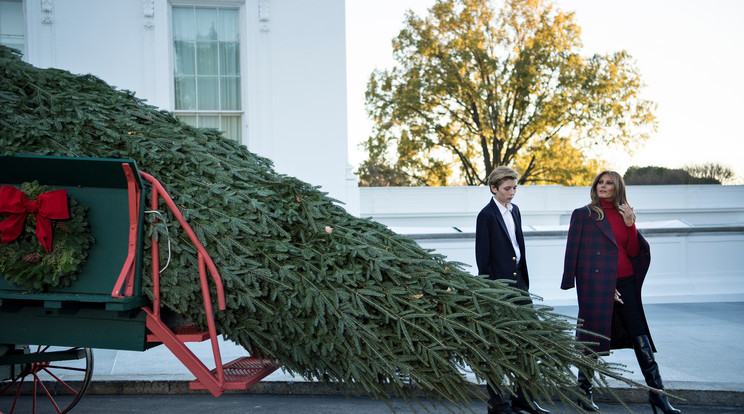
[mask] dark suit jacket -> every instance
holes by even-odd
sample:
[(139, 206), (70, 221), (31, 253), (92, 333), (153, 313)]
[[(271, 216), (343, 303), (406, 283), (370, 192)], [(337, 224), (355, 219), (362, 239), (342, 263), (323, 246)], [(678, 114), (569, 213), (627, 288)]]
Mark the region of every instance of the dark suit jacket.
[[(614, 293), (616, 286), (618, 270), (618, 250), (612, 229), (606, 217), (600, 221), (596, 221), (596, 213), (591, 212), (587, 206), (573, 210), (569, 227), (561, 289), (569, 289), (576, 286), (579, 306), (579, 317), (583, 322), (583, 328), (612, 339), (611, 341), (579, 332), (578, 339), (582, 341), (599, 342), (598, 346), (592, 348), (598, 352), (607, 352), (611, 349), (632, 348), (631, 339), (617, 320), (613, 323), (614, 305)], [(631, 259), (634, 271), (637, 293), (640, 301), (642, 285), (650, 264), (650, 251), (648, 241), (638, 232), (640, 251), (636, 257)]]
[[(516, 282), (517, 270), (516, 254), (514, 250), (501, 213), (493, 198), (491, 198), (490, 203), (481, 210), (477, 217), (476, 226), (476, 259), (479, 275), (488, 275), (489, 279), (508, 279)], [(526, 291), (529, 287), (529, 283), (520, 211), (516, 205), (512, 204), (513, 208), (512, 213), (515, 224), (515, 230), (517, 242), (521, 251), (521, 259), (519, 266), (522, 278), (526, 286), (522, 286)]]

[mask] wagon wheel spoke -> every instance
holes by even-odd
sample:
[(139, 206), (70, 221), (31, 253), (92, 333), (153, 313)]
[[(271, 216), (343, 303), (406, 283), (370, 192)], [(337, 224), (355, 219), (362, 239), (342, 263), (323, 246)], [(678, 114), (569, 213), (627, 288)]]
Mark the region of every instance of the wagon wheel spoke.
[(11, 380), (7, 381), (7, 383), (3, 382), (1, 387), (0, 385), (0, 396), (5, 395), (8, 390), (14, 385), (18, 382), (19, 378), (14, 378)]
[(37, 386), (40, 387), (48, 399), (55, 409), (58, 414), (62, 412), (59, 407), (57, 403), (52, 395), (44, 384), (44, 382), (35, 374), (33, 374), (34, 380), (34, 392), (32, 396), (33, 400), (33, 412), (36, 412), (38, 392), (37, 391)]
[[(19, 384), (18, 389), (15, 394), (10, 412), (11, 413), (15, 412), (14, 411), (20, 395), (20, 391), (24, 382), (25, 378), (22, 378)], [(14, 381), (15, 384), (18, 381)]]
[[(0, 413), (10, 414), (17, 413), (36, 413), (38, 409), (49, 409), (51, 405), (56, 413), (67, 413), (79, 402), (89, 386), (93, 370), (93, 357), (91, 349), (75, 348), (55, 348), (48, 346), (28, 346), (23, 353), (33, 357), (42, 354), (63, 351), (77, 351), (83, 349), (82, 358), (66, 360), (45, 360), (41, 358), (36, 358), (39, 362), (27, 363), (16, 365), (14, 377), (0, 380)], [(46, 399), (50, 403), (43, 403)]]
[(47, 368), (48, 369), (66, 370), (73, 371), (84, 372), (87, 370), (84, 368), (69, 367), (54, 365), (48, 365)]

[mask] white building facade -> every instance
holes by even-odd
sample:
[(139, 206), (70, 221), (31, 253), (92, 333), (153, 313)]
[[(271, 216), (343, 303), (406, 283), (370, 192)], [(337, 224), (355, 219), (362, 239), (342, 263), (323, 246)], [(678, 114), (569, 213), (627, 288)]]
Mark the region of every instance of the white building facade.
[(25, 61), (42, 68), (53, 67), (81, 74), (93, 74), (119, 89), (129, 90), (152, 105), (174, 112), (179, 118), (193, 125), (220, 129), (229, 137), (247, 146), (249, 150), (272, 160), (277, 171), (319, 186), (333, 197), (346, 203), (351, 212), (358, 213), (358, 195), (356, 181), (347, 160), (345, 0), (0, 0), (0, 42), (23, 51)]

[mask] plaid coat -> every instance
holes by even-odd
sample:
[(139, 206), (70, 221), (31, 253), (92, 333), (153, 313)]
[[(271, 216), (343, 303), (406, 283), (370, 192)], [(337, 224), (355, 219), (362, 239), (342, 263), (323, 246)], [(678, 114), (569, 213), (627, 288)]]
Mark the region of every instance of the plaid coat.
[[(590, 334), (578, 332), (577, 336), (580, 341), (599, 342), (593, 348), (596, 352), (607, 353), (611, 349), (632, 348), (632, 339), (619, 320), (613, 317), (615, 304), (614, 297), (618, 271), (618, 250), (611, 226), (606, 217), (597, 222), (595, 213), (585, 206), (573, 211), (569, 227), (561, 289), (577, 288), (579, 311), (578, 317), (583, 323), (582, 328), (611, 339), (599, 338)], [(642, 285), (650, 264), (650, 249), (648, 243), (639, 232), (640, 252), (635, 258), (631, 258), (638, 296), (640, 301)], [(656, 350), (651, 340), (652, 349)], [(647, 332), (649, 332), (644, 315)]]

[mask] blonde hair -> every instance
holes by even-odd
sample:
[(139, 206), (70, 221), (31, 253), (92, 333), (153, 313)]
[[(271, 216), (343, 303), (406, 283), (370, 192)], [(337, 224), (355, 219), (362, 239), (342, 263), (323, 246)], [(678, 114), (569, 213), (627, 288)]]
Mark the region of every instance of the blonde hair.
[(615, 186), (615, 191), (611, 200), (610, 200), (616, 209), (622, 204), (629, 204), (626, 195), (626, 186), (622, 177), (618, 172), (607, 170), (599, 173), (593, 181), (590, 192), (591, 203), (587, 206), (590, 210), (597, 214), (597, 221), (600, 221), (604, 219), (604, 210), (600, 202), (597, 189), (598, 183), (601, 177), (606, 174), (609, 175)]
[(510, 179), (517, 180), (519, 179), (519, 173), (515, 170), (509, 167), (505, 166), (498, 166), (488, 175), (487, 182), (489, 186), (489, 190), (493, 193), (490, 186), (494, 186), (498, 189), (502, 183), (506, 180)]

